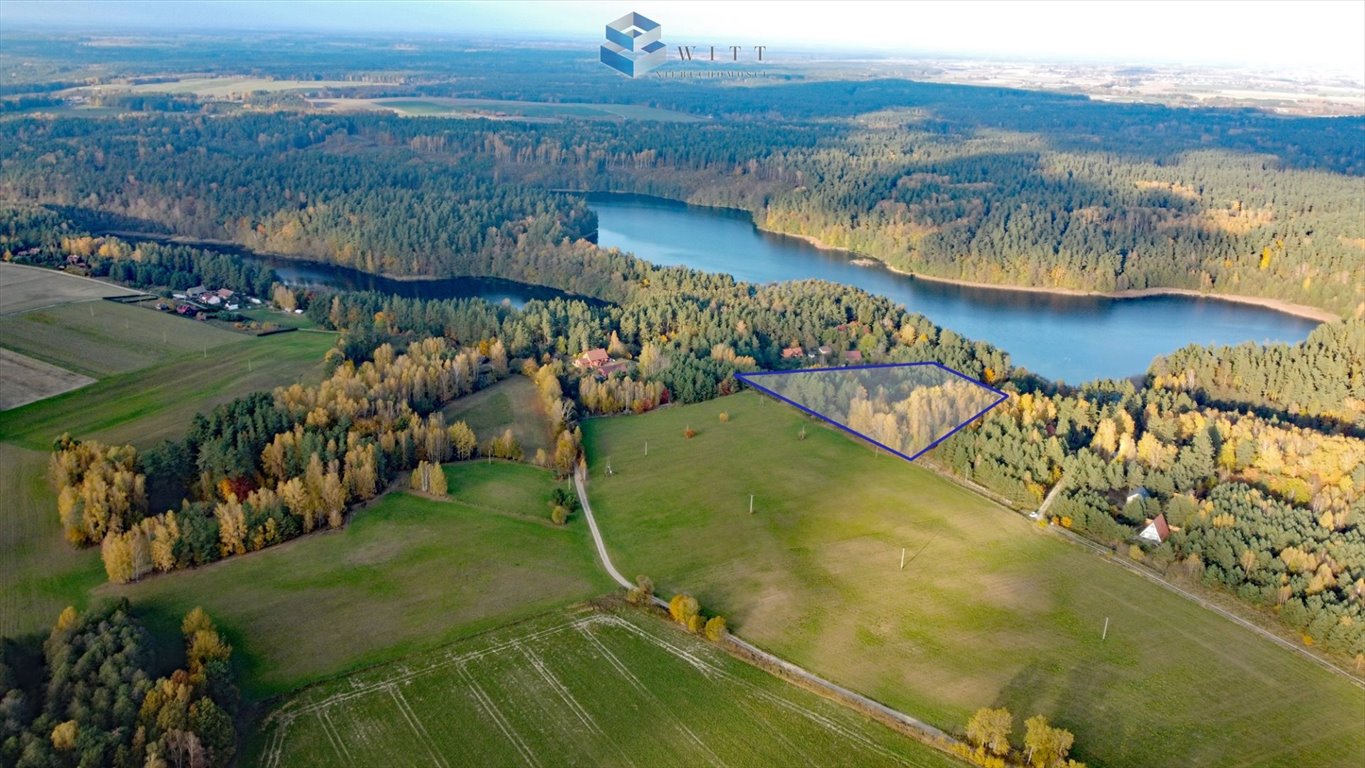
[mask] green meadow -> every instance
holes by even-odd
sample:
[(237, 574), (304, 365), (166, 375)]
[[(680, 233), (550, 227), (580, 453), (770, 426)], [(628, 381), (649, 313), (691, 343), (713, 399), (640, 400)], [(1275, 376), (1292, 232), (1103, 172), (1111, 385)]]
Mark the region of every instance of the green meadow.
[(278, 694), (319, 679), (394, 658), (610, 591), (611, 581), (598, 567), (586, 526), (576, 520), (561, 528), (550, 523), (548, 501), (555, 482), (551, 473), (527, 465), (472, 462), (446, 465), (451, 498), (438, 500), (395, 491), (354, 514), (342, 530), (310, 534), (287, 543), (197, 569), (151, 577), (133, 585), (100, 587), (99, 596), (126, 596), (154, 625), (171, 633), (182, 615), (198, 604), (208, 610), (241, 653), (247, 692), (253, 696)]
[(698, 405), (671, 408), (639, 417), (596, 419), (585, 423), (591, 499), (614, 562), (626, 575), (650, 574), (665, 595), (684, 590), (727, 618), (743, 638), (846, 686), (949, 730), (961, 731), (970, 713), (982, 706), (1006, 706), (1021, 719), (1040, 712), (1076, 734), (1075, 756), (1096, 765), (1359, 765), (1365, 758), (1365, 690), (1047, 531), (1036, 524), (911, 463), (875, 452), (781, 404), (747, 393)]

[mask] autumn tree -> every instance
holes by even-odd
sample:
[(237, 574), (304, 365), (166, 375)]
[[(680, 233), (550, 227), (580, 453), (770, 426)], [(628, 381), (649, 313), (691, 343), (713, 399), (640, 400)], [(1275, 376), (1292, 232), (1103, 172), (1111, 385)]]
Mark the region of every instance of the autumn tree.
[(994, 755), (1002, 757), (1008, 755), (1010, 748), (1009, 737), (1013, 727), (1013, 717), (1007, 708), (981, 708), (971, 717), (967, 725), (967, 738), (974, 745), (985, 750)]
[(669, 603), (669, 612), (672, 619), (692, 631), (692, 625), (700, 618), (700, 605), (696, 598), (683, 593), (678, 593), (673, 596)]
[(1064, 729), (1052, 727), (1045, 716), (1039, 714), (1026, 720), (1025, 747), (1026, 758), (1030, 764), (1036, 768), (1052, 768), (1065, 760), (1074, 742), (1074, 737), (1072, 733)]
[(458, 421), (448, 427), (448, 433), (452, 449), (452, 457), (456, 460), (463, 461), (472, 458), (477, 450), (477, 439), (472, 429), (463, 421)]
[(719, 642), (725, 638), (728, 633), (725, 619), (720, 616), (715, 616), (706, 621), (704, 628), (705, 637), (712, 642)]

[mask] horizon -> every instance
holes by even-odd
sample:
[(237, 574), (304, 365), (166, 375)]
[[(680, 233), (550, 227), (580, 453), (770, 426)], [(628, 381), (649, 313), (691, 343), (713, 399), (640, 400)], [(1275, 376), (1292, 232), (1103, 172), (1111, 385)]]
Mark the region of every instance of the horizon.
[[(1130, 0), (1084, 5), (1046, 0), (1031, 3), (973, 2), (842, 3), (835, 9), (807, 2), (785, 3), (781, 17), (771, 15), (772, 3), (738, 2), (724, 5), (724, 24), (717, 20), (716, 4), (705, 2), (482, 2), (331, 2), (265, 3), (231, 0), (153, 2), (118, 0), (111, 2), (10, 0), (0, 12), (6, 31), (168, 35), (307, 34), (384, 39), (395, 37), (535, 43), (595, 42), (607, 21), (634, 10), (663, 24), (666, 44), (767, 45), (777, 65), (785, 47), (787, 54), (837, 56), (836, 60), (895, 60), (960, 59), (1167, 67), (1330, 74), (1365, 82), (1365, 38), (1349, 31), (1365, 28), (1365, 3), (1320, 1), (1295, 3), (1245, 0), (1229, 15), (1227, 2), (1134, 2)], [(1258, 42), (1265, 28), (1276, 29), (1278, 41), (1271, 47)], [(862, 20), (875, 12), (885, 22), (869, 29)], [(1150, 10), (1179, 8), (1180, 21)], [(989, 27), (976, 22), (984, 14), (995, 20)]]

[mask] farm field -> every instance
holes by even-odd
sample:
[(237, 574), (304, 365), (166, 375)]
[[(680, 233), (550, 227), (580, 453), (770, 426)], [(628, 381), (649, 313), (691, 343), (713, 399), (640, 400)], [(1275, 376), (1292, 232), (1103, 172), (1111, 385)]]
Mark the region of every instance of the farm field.
[[(589, 492), (609, 550), (622, 572), (650, 574), (665, 595), (684, 590), (727, 618), (740, 636), (797, 664), (945, 729), (960, 731), (972, 711), (981, 706), (1006, 706), (1020, 718), (1041, 712), (1076, 734), (1076, 758), (1105, 766), (1206, 765), (1351, 766), (1365, 758), (1365, 691), (1232, 623), (1039, 529), (1037, 525), (908, 462), (874, 452), (774, 401), (747, 393), (693, 406), (672, 408), (640, 417), (590, 420), (584, 426), (591, 478)], [(681, 435), (687, 425), (698, 431), (691, 441)], [(903, 546), (909, 552), (904, 570), (898, 569)], [(1111, 621), (1107, 641), (1100, 638), (1106, 617)], [(602, 472), (608, 455), (616, 474)]]
[(138, 293), (133, 290), (95, 280), (37, 267), (0, 262), (0, 315), (9, 315), (33, 309), (78, 301), (85, 301), (111, 296), (125, 296)]
[(490, 765), (764, 766), (829, 765), (946, 767), (959, 764), (930, 748), (804, 690), (786, 684), (655, 618), (631, 612), (616, 614), (585, 609), (558, 611), (417, 657), (316, 686), (295, 695), (269, 716), (257, 761), (268, 768), (355, 765), (427, 766)]
[(551, 450), (549, 427), (533, 381), (523, 376), (514, 375), (484, 389), (454, 401), (443, 409), (446, 424), (465, 420), (481, 442), (498, 435), (510, 427), (526, 455), (533, 457), (537, 449)]
[(249, 337), (200, 322), (147, 308), (106, 301), (85, 301), (39, 309), (0, 318), (0, 345), (51, 364), (96, 378), (140, 369), (193, 352), (204, 353), (222, 345), (241, 342)]
[(130, 442), (142, 449), (183, 434), (196, 414), (241, 395), (299, 381), (316, 381), (322, 377), (322, 357), (335, 341), (333, 335), (299, 332), (252, 338), (220, 332), (239, 340), (210, 350), (208, 356), (192, 352), (143, 370), (113, 375), (80, 390), (0, 413), (0, 439), (37, 450), (47, 450), (55, 437), (66, 431), (77, 437), (99, 439), (106, 442)]
[(193, 606), (203, 606), (225, 630), (242, 659), (245, 691), (255, 697), (277, 694), (349, 670), (387, 661), (612, 590), (611, 580), (599, 569), (585, 523), (574, 520), (562, 528), (550, 524), (548, 501), (555, 482), (551, 473), (526, 465), (472, 462), (446, 465), (452, 500), (436, 500), (396, 491), (354, 514), (343, 529), (305, 536), (288, 543), (198, 569), (154, 576), (132, 585), (99, 587), (97, 596), (129, 598), (152, 626), (173, 637), (180, 618)]
[(519, 117), (546, 119), (574, 118), (581, 119), (622, 119), (669, 122), (696, 122), (702, 118), (676, 111), (640, 105), (566, 102), (560, 103), (505, 100), (431, 97), (423, 98), (330, 99), (314, 101), (315, 106), (333, 111), (390, 111), (400, 115), (462, 117), (470, 116)]
[(0, 410), (7, 410), (94, 383), (95, 379), (52, 365), (22, 354), (0, 347)]

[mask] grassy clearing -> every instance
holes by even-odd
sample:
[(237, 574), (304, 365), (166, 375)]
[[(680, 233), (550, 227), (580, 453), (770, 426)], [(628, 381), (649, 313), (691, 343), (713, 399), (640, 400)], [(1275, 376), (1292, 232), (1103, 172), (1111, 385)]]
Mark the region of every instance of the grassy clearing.
[(452, 402), (443, 411), (448, 424), (463, 420), (469, 425), (481, 442), (497, 435), (510, 427), (528, 457), (534, 456), (537, 449), (551, 450), (549, 427), (533, 381), (516, 374), (490, 387)]
[(111, 376), (80, 390), (0, 413), (0, 439), (37, 450), (46, 450), (57, 435), (68, 431), (75, 436), (113, 442), (130, 442), (142, 449), (184, 433), (194, 415), (235, 397), (297, 381), (316, 381), (322, 377), (322, 357), (335, 340), (331, 335), (299, 332), (255, 338), (224, 334), (240, 341), (210, 350), (208, 356), (192, 353), (150, 368)]
[(503, 116), (542, 119), (558, 119), (567, 118), (597, 120), (618, 120), (623, 119), (668, 122), (696, 122), (702, 118), (676, 111), (640, 105), (593, 103), (558, 103), (484, 99), (448, 98), (435, 97), (427, 98), (398, 97), (369, 99), (329, 99), (316, 102), (317, 106), (336, 111), (359, 111), (381, 110), (409, 116), (439, 116), (452, 117)]
[(377, 83), (343, 80), (307, 80), (273, 79), (249, 77), (186, 77), (167, 82), (130, 85), (116, 83), (90, 87), (89, 90), (104, 91), (128, 91), (140, 93), (192, 94), (197, 96), (218, 97), (230, 97), (259, 92), (278, 92), (283, 91), (362, 87), (377, 85)]
[[(874, 453), (831, 429), (817, 428), (786, 406), (747, 394), (638, 417), (592, 420), (585, 425), (594, 507), (616, 564), (626, 573), (652, 574), (665, 594), (684, 589), (727, 616), (741, 636), (827, 677), (953, 731), (979, 706), (1004, 705), (1020, 716), (1043, 712), (1077, 734), (1077, 758), (1104, 765), (1359, 765), (1365, 756), (1365, 691), (1191, 603), (1039, 530), (1035, 525), (908, 462)], [(610, 455), (616, 475), (603, 475), (605, 457)], [(1099, 639), (1106, 616), (1111, 620), (1108, 640)], [(681, 433), (689, 425), (699, 432), (691, 441)], [(908, 551), (906, 568), (898, 569), (903, 546)], [(755, 496), (755, 515), (748, 515), (749, 493)], [(809, 437), (796, 440), (804, 423)]]
[(454, 503), (395, 492), (356, 514), (344, 529), (315, 535), (199, 569), (156, 576), (134, 585), (100, 587), (100, 596), (125, 596), (169, 633), (188, 609), (201, 604), (227, 632), (244, 661), (246, 692), (255, 696), (279, 693), (341, 672), (389, 660), (608, 591), (612, 586), (597, 564), (585, 524), (554, 527), (548, 520), (547, 503), (555, 481), (550, 473), (526, 465), (471, 462), (446, 466)]
[(151, 309), (104, 301), (88, 301), (61, 305), (0, 318), (0, 345), (54, 365), (97, 378), (140, 369), (194, 352), (203, 353), (224, 345), (243, 341), (248, 337), (200, 322)]
[(806, 691), (787, 685), (654, 618), (634, 613), (613, 614), (584, 611), (558, 611), (438, 651), (305, 690), (274, 711), (255, 757), (265, 767), (357, 765), (536, 765), (746, 766), (836, 765), (934, 767), (956, 765), (951, 759)]

